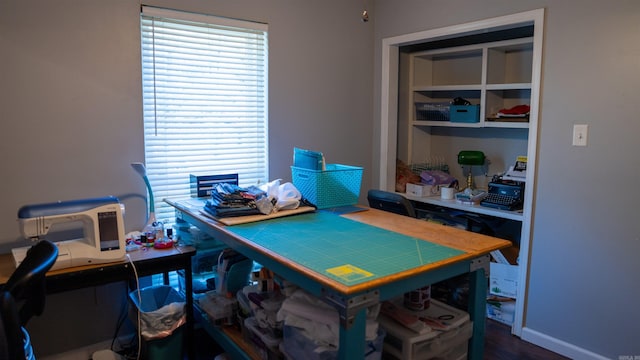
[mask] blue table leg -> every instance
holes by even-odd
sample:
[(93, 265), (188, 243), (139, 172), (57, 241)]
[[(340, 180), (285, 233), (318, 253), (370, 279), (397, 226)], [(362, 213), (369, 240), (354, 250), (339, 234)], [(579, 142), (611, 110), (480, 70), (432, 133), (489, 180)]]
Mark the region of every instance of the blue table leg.
[(482, 360), (484, 351), (485, 320), (486, 318), (486, 302), (487, 284), (484, 269), (480, 268), (470, 273), (469, 304), (469, 311), (470, 317), (473, 322), (473, 333), (472, 337), (469, 341), (468, 359), (473, 360)]
[(366, 322), (366, 309), (362, 309), (357, 312), (349, 329), (345, 329), (345, 323), (341, 321), (340, 331), (339, 359), (343, 360), (362, 359), (364, 358), (365, 348), (365, 342), (366, 336), (365, 332)]

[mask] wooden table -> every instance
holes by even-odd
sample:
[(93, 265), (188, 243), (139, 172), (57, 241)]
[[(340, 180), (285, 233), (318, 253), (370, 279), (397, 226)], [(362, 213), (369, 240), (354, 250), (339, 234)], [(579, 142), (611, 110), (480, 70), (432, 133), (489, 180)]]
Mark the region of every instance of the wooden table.
[[(473, 322), (474, 333), (470, 341), (469, 359), (482, 359), (483, 349), (487, 282), (482, 267), (474, 268), (475, 260), (495, 250), (511, 246), (509, 241), (373, 209), (340, 215), (324, 211), (256, 222), (248, 224), (226, 226), (204, 214), (192, 202), (166, 201), (177, 209), (177, 217), (188, 222), (311, 293), (319, 297), (336, 308), (341, 319), (339, 359), (364, 358), (365, 315), (367, 307), (398, 296), (406, 292), (462, 274), (470, 273), (469, 313)], [(247, 358), (239, 347), (215, 327), (205, 326), (214, 339), (236, 358)], [(394, 250), (401, 251), (395, 259)]]
[[(195, 349), (192, 343), (193, 339), (194, 327), (192, 280), (192, 272), (191, 259), (195, 252), (195, 248), (187, 246), (164, 249), (144, 248), (147, 250), (138, 250), (130, 252), (129, 255), (139, 277), (161, 273), (165, 274), (170, 271), (185, 270), (185, 290), (187, 317), (186, 348), (190, 359), (195, 359)], [(88, 265), (55, 270), (48, 272), (46, 278), (46, 291), (50, 294), (122, 281), (127, 281), (135, 288), (135, 275), (130, 262), (127, 260), (105, 264)], [(0, 254), (0, 284), (5, 284), (15, 269), (13, 258), (11, 254)]]

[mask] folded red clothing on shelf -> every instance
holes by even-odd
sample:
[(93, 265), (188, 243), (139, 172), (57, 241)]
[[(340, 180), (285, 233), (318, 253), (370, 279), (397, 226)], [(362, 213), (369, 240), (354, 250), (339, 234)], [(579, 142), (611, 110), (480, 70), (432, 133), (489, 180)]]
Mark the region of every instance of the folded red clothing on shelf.
[(518, 105), (508, 109), (501, 109), (498, 114), (511, 115), (524, 115), (529, 113), (530, 111), (530, 106), (528, 105)]

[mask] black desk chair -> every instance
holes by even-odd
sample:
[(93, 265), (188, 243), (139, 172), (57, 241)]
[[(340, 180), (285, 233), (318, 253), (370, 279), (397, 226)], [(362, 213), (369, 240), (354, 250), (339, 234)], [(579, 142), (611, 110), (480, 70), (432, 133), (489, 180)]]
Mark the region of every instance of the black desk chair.
[(32, 316), (40, 316), (44, 309), (46, 296), (45, 275), (55, 263), (58, 255), (58, 248), (49, 241), (41, 240), (30, 248), (25, 258), (11, 276), (0, 292), (0, 352), (0, 359), (16, 360), (35, 359), (31, 351), (31, 347), (27, 332), (24, 327)]
[(400, 194), (381, 190), (370, 189), (367, 196), (370, 207), (398, 214), (422, 219), (427, 218), (442, 222), (451, 225), (460, 225), (464, 226), (466, 230), (493, 236), (495, 233), (489, 223), (479, 215), (463, 211), (451, 209), (438, 209), (438, 206), (434, 209), (420, 208), (416, 208), (411, 201)]
[(20, 358), (25, 360), (26, 356), (24, 355), (23, 344), (24, 344), (22, 330), (16, 305), (12, 295), (8, 292), (2, 291), (0, 295), (0, 358), (12, 360)]
[(398, 214), (416, 218), (416, 212), (412, 203), (406, 198), (400, 194), (381, 190), (372, 189), (368, 191), (367, 196), (369, 207), (378, 209)]

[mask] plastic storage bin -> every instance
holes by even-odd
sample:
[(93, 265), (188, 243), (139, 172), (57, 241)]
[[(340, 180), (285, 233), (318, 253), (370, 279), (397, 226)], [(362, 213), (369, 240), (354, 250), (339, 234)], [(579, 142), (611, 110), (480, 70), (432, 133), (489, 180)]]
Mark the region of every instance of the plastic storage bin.
[(427, 103), (419, 102), (415, 102), (416, 114), (416, 120), (421, 121), (449, 121), (450, 117), (450, 104), (447, 102)]
[(233, 324), (238, 305), (237, 299), (233, 297), (229, 297), (218, 294), (214, 291), (210, 291), (198, 299), (198, 305), (207, 315), (210, 322), (217, 325), (229, 325)]
[(176, 290), (169, 286), (153, 286), (141, 289), (139, 295), (137, 289), (129, 293), (130, 298), (138, 311), (140, 312), (142, 337), (143, 341), (142, 351), (144, 359), (155, 360), (167, 360), (182, 359), (183, 340), (182, 329), (186, 319), (186, 312), (184, 299)]
[(313, 170), (292, 166), (292, 181), (294, 185), (306, 199), (321, 209), (352, 205), (358, 202), (363, 171), (362, 167), (334, 164), (327, 164), (324, 170)]
[[(468, 350), (468, 342), (473, 332), (473, 324), (470, 320), (468, 313), (432, 299), (429, 308), (425, 310), (414, 312), (418, 316), (430, 319), (449, 319), (440, 323), (440, 326), (431, 323), (431, 329), (421, 333), (417, 333), (401, 325), (395, 321), (385, 316), (380, 316), (379, 320), (381, 325), (387, 332), (384, 343), (385, 358), (393, 359), (416, 360), (466, 359)], [(393, 303), (401, 304), (401, 300)]]
[[(310, 360), (333, 360), (338, 358), (338, 350), (323, 349), (316, 345), (313, 340), (304, 335), (301, 329), (289, 325), (285, 325), (283, 339), (281, 346), (282, 352), (287, 360), (293, 360), (301, 359)], [(365, 351), (365, 360), (380, 360), (382, 356), (383, 343), (386, 333), (380, 326), (378, 330), (378, 335), (374, 340), (366, 342)]]
[(254, 317), (250, 317), (244, 320), (243, 335), (244, 339), (250, 344), (259, 355), (262, 360), (279, 360), (284, 358), (280, 350), (280, 343), (282, 342), (282, 338), (278, 338), (274, 336), (267, 330), (259, 327)]
[(450, 121), (457, 123), (479, 123), (479, 113), (480, 105), (450, 105)]

